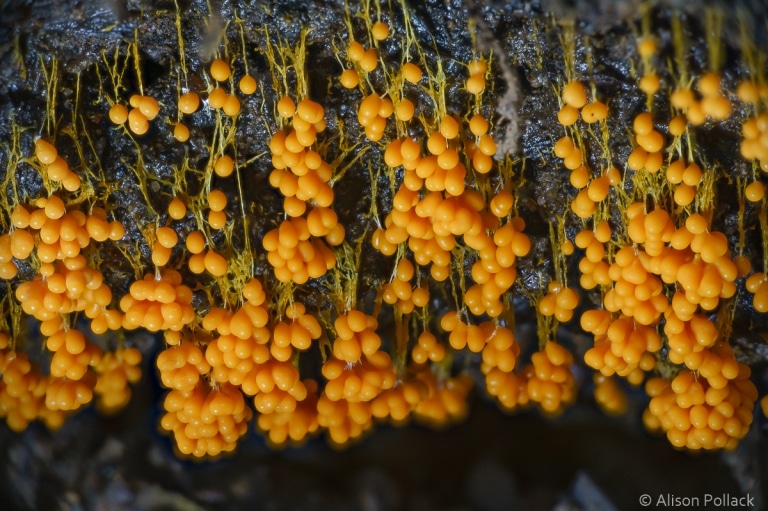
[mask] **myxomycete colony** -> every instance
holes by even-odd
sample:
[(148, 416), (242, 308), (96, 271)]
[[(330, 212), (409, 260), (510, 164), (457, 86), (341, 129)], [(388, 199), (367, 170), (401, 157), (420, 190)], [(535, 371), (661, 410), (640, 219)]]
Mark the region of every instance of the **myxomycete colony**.
[[(695, 14), (646, 5), (618, 29), (601, 31), (570, 16), (555, 16), (538, 6), (461, 8), (466, 25), (442, 24), (429, 10), (400, 1), (332, 6), (331, 22), (297, 5), (221, 6), (179, 0), (135, 15), (131, 24), (115, 20), (80, 48), (27, 48), (19, 34), (9, 43), (5, 115), (0, 123), (2, 194), (0, 217), (0, 417), (16, 432), (39, 420), (53, 430), (86, 405), (113, 414), (127, 404), (143, 368), (155, 366), (166, 392), (158, 427), (173, 437), (180, 456), (213, 457), (236, 449), (240, 438), (254, 428), (276, 447), (323, 433), (336, 446), (344, 446), (385, 420), (399, 425), (411, 420), (441, 428), (465, 417), (473, 398), (495, 399), (506, 412), (535, 407), (552, 416), (589, 395), (610, 415), (626, 411), (626, 390), (639, 386), (648, 395), (641, 421), (679, 449), (733, 449), (749, 430), (759, 409), (768, 414), (766, 384), (750, 368), (765, 367), (768, 326), (768, 231), (765, 191), (768, 169), (768, 89), (765, 48), (756, 43), (747, 20), (711, 7)], [(153, 333), (156, 346), (142, 351), (131, 340), (136, 329)], [(157, 352), (151, 366), (141, 360)]]

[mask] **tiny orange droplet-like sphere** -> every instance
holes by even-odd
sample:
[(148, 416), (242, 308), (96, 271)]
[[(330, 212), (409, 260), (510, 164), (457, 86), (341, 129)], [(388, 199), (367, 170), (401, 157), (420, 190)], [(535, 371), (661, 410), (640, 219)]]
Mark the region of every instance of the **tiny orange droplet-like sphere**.
[(150, 96), (141, 96), (140, 99), (138, 108), (144, 115), (150, 121), (157, 117), (158, 113), (159, 115), (160, 106), (156, 99)]
[(185, 244), (188, 250), (193, 254), (199, 254), (204, 250), (206, 242), (203, 233), (199, 231), (193, 231), (188, 234), (186, 239)]
[(686, 118), (682, 115), (677, 115), (670, 120), (668, 127), (670, 135), (675, 136), (675, 137), (680, 136), (684, 133), (687, 126)]
[(217, 189), (215, 190), (211, 190), (208, 196), (208, 204), (212, 211), (223, 211), (227, 204), (227, 198), (223, 191)]
[(592, 123), (604, 120), (608, 114), (608, 109), (606, 105), (599, 101), (594, 101), (587, 104), (582, 108), (581, 115), (583, 120), (587, 123)]
[(466, 82), (466, 88), (469, 93), (476, 95), (480, 94), (484, 91), (486, 84), (484, 76), (480, 74), (476, 74), (469, 77)]
[(359, 76), (356, 70), (352, 69), (347, 69), (342, 72), (339, 79), (342, 86), (348, 89), (356, 88), (359, 84)]
[(185, 124), (181, 123), (177, 123), (174, 128), (174, 137), (177, 141), (181, 142), (185, 142), (189, 139), (190, 135), (190, 130)]
[(411, 62), (407, 62), (402, 66), (401, 71), (403, 78), (407, 81), (414, 84), (418, 83), (421, 79), (423, 74), (421, 69), (415, 64)]
[(191, 114), (195, 112), (199, 107), (200, 102), (199, 95), (195, 92), (191, 91), (181, 95), (178, 102), (178, 107), (181, 112), (185, 114)]
[(214, 166), (214, 171), (218, 176), (223, 177), (227, 177), (231, 175), (233, 171), (234, 167), (234, 162), (232, 158), (228, 155), (223, 155), (216, 159)]
[(221, 255), (215, 251), (209, 249), (204, 258), (205, 269), (214, 276), (219, 277), (225, 275), (228, 267), (226, 259)]
[(231, 73), (229, 64), (223, 60), (217, 58), (212, 61), (210, 68), (210, 73), (213, 78), (218, 81), (224, 81), (229, 78)]
[(127, 121), (128, 117), (128, 111), (124, 104), (116, 103), (110, 108), (109, 113), (109, 117), (111, 121), (115, 124), (119, 125), (123, 124)]
[(471, 76), (476, 75), (484, 75), (487, 71), (488, 67), (486, 61), (482, 59), (478, 59), (471, 61), (468, 65), (468, 71)]
[(175, 220), (180, 220), (186, 215), (187, 209), (183, 201), (179, 197), (174, 197), (171, 201), (168, 207), (168, 212), (170, 217)]
[(149, 127), (149, 123), (146, 117), (138, 108), (134, 108), (129, 112), (128, 119), (129, 127), (134, 134), (139, 135), (143, 135), (148, 131)]
[(355, 61), (360, 61), (365, 53), (365, 49), (358, 41), (353, 41), (348, 47), (347, 51), (347, 55), (350, 60)]
[(571, 81), (564, 85), (562, 93), (562, 98), (566, 105), (569, 105), (577, 109), (583, 108), (587, 101), (587, 96), (585, 87), (581, 82), (575, 81)]
[(759, 181), (755, 181), (746, 186), (745, 191), (745, 197), (751, 202), (758, 202), (762, 200), (765, 196), (765, 188), (763, 184)]
[(579, 109), (570, 104), (566, 104), (558, 111), (557, 118), (559, 123), (564, 126), (570, 126), (574, 124), (578, 119), (579, 115)]
[(257, 83), (254, 77), (250, 75), (246, 74), (241, 79), (239, 83), (239, 88), (242, 93), (246, 95), (250, 95), (256, 92), (257, 88)]
[(374, 48), (370, 48), (365, 51), (362, 57), (359, 62), (360, 67), (366, 72), (371, 72), (375, 70), (378, 64), (378, 51)]
[(447, 139), (452, 139), (457, 137), (459, 132), (459, 127), (458, 123), (455, 118), (449, 116), (445, 116), (442, 120), (440, 124), (440, 133)]
[(227, 115), (231, 117), (235, 116), (239, 113), (241, 109), (241, 105), (239, 100), (236, 95), (232, 94), (227, 96), (224, 103), (222, 107), (223, 112)]
[(657, 49), (657, 44), (655, 39), (651, 37), (645, 37), (638, 41), (637, 46), (638, 54), (642, 57), (650, 57), (654, 55)]
[(42, 139), (38, 139), (35, 143), (35, 154), (39, 161), (44, 164), (49, 164), (53, 163), (58, 155), (56, 148), (50, 143)]
[(479, 114), (475, 114), (470, 120), (469, 124), (470, 130), (475, 136), (481, 136), (487, 133), (489, 126), (487, 119), (483, 115)]
[(415, 107), (412, 101), (408, 99), (404, 99), (400, 101), (395, 109), (395, 114), (397, 118), (401, 121), (408, 121), (412, 119), (414, 115), (415, 111)]
[(387, 24), (381, 21), (377, 21), (373, 26), (371, 30), (372, 35), (377, 41), (381, 41), (387, 38), (389, 34), (389, 28)]
[(223, 108), (228, 96), (226, 92), (223, 88), (219, 87), (215, 87), (208, 95), (208, 102), (211, 107), (215, 109)]
[(296, 110), (296, 106), (294, 102), (290, 97), (291, 96), (286, 95), (279, 99), (277, 103), (277, 108), (278, 112), (282, 117), (286, 118), (291, 118), (294, 114)]
[(647, 95), (654, 95), (660, 88), (661, 83), (659, 77), (656, 73), (650, 73), (645, 75), (640, 79), (639, 86), (640, 90)]

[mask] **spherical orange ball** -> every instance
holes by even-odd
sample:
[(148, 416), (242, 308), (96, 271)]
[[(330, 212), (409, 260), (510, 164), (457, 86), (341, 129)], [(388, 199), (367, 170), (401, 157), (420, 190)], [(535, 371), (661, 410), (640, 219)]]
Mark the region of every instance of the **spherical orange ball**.
[(181, 112), (185, 114), (191, 114), (195, 112), (199, 107), (200, 102), (199, 95), (195, 92), (191, 91), (180, 95), (178, 103), (178, 107)]
[(218, 81), (226, 81), (230, 76), (231, 72), (229, 64), (223, 60), (218, 58), (213, 60), (210, 67), (210, 73), (213, 78)]
[(562, 98), (566, 105), (569, 105), (577, 109), (583, 108), (587, 101), (587, 95), (585, 87), (581, 82), (575, 81), (571, 81), (564, 85), (562, 93)]
[(371, 30), (372, 35), (377, 41), (381, 41), (387, 38), (389, 33), (389, 28), (387, 24), (381, 21), (377, 21), (373, 26)]
[(124, 104), (117, 103), (111, 107), (109, 111), (109, 118), (113, 123), (118, 125), (123, 124), (127, 121), (128, 117), (128, 111)]
[(174, 128), (174, 137), (177, 141), (181, 142), (185, 142), (189, 139), (190, 135), (190, 130), (185, 124), (181, 123), (177, 123)]
[(411, 62), (407, 62), (402, 66), (401, 71), (403, 78), (407, 81), (414, 84), (418, 83), (421, 79), (423, 74), (421, 69), (415, 64)]
[(253, 76), (245, 74), (241, 79), (239, 83), (239, 88), (242, 93), (246, 95), (250, 95), (256, 92), (257, 88), (257, 84), (256, 80)]
[(359, 76), (356, 70), (352, 69), (347, 69), (342, 72), (339, 79), (342, 86), (348, 89), (353, 89), (359, 85)]

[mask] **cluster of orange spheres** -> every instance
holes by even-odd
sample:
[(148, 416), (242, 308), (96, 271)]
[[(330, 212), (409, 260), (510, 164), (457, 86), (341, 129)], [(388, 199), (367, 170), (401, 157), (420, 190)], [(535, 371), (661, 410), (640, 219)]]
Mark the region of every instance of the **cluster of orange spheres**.
[[(86, 259), (81, 255), (55, 264), (45, 263), (41, 268), (42, 272), (33, 279), (22, 283), (17, 287), (15, 295), (25, 313), (43, 322), (42, 328), (45, 336), (60, 328), (62, 322), (61, 315), (83, 310), (89, 318), (94, 319), (106, 313), (105, 309), (112, 300), (111, 289), (104, 283), (101, 272), (86, 267)], [(110, 313), (104, 318), (114, 329), (119, 328), (120, 318)]]
[(372, 418), (371, 403), (367, 401), (355, 401), (351, 402), (344, 399), (333, 400), (323, 391), (317, 402), (317, 420), (319, 425), (326, 429), (330, 442), (336, 445), (342, 446), (355, 439), (361, 437), (363, 433), (370, 429), (373, 425)]
[[(228, 94), (224, 88), (217, 85), (209, 92), (208, 99), (208, 103), (211, 108), (220, 109), (228, 116), (233, 117), (240, 113), (241, 107), (240, 101), (234, 93)], [(231, 73), (230, 65), (225, 61), (217, 58), (212, 61), (210, 68), (210, 73), (213, 79), (220, 83), (229, 80)], [(256, 82), (254, 78), (246, 74), (240, 81), (239, 85), (241, 92), (247, 95), (256, 91)]]
[(78, 257), (82, 249), (89, 245), (91, 239), (101, 242), (107, 239), (117, 240), (123, 237), (124, 229), (120, 221), (106, 222), (106, 213), (102, 208), (94, 207), (90, 216), (78, 210), (68, 211), (61, 197), (54, 194), (46, 198), (39, 198), (36, 202), (37, 210), (19, 204), (14, 207), (11, 217), (11, 221), (15, 229), (10, 234), (3, 234), (0, 238), (0, 260), (5, 260), (4, 254), (8, 253), (18, 260), (24, 260), (34, 251), (38, 259), (45, 264)]
[(601, 202), (607, 198), (610, 191), (610, 187), (618, 185), (621, 181), (621, 175), (616, 167), (610, 167), (598, 177), (590, 179), (591, 173), (589, 168), (585, 165), (583, 150), (576, 145), (570, 136), (566, 135), (562, 137), (555, 143), (554, 152), (557, 157), (563, 158), (565, 167), (571, 171), (569, 178), (571, 185), (579, 191), (571, 203), (571, 210), (578, 216), (584, 219), (590, 217), (595, 211), (596, 203)]
[(448, 311), (442, 317), (440, 323), (441, 327), (444, 331), (449, 332), (448, 340), (451, 347), (457, 351), (467, 348), (472, 352), (479, 353), (485, 348), (488, 337), (488, 333), (486, 329), (478, 325), (470, 324), (462, 320), (462, 313), (459, 311)]
[(331, 441), (340, 445), (345, 443), (350, 439), (356, 438), (372, 426), (372, 411), (371, 402), (384, 391), (393, 388), (396, 378), (389, 355), (383, 351), (377, 351), (370, 356), (362, 355), (358, 363), (352, 365), (334, 356), (323, 365), (322, 374), (328, 381), (317, 403), (318, 423), (327, 429)]
[(191, 272), (195, 274), (201, 274), (207, 271), (215, 277), (221, 277), (227, 274), (229, 266), (227, 260), (218, 252), (212, 248), (206, 249), (206, 241), (205, 236), (201, 231), (195, 230), (188, 234), (185, 241), (185, 245), (188, 251), (192, 254), (187, 263)]
[(627, 160), (627, 166), (631, 169), (636, 171), (645, 170), (651, 173), (655, 173), (659, 171), (663, 164), (663, 157), (662, 150), (665, 144), (664, 135), (655, 129), (653, 119), (651, 114), (647, 112), (642, 112), (635, 117), (633, 124), (637, 146), (630, 154)]
[(650, 379), (646, 384), (646, 390), (651, 400), (643, 415), (643, 420), (648, 429), (665, 431), (672, 446), (694, 449), (733, 449), (748, 431), (753, 419), (753, 409), (757, 396), (756, 386), (749, 380), (750, 371), (746, 365), (738, 364), (738, 376), (722, 387), (713, 387), (706, 378), (697, 378), (692, 371), (685, 369), (670, 382), (661, 378)]
[[(292, 282), (303, 285), (310, 278), (319, 278), (336, 265), (336, 257), (334, 252), (319, 238), (310, 239), (311, 235), (308, 221), (302, 217), (285, 219), (277, 229), (273, 229), (266, 234), (262, 243), (267, 253), (268, 262), (273, 266), (276, 278), (282, 282)], [(335, 245), (342, 243), (343, 239), (331, 238)]]
[[(486, 313), (491, 317), (499, 317), (504, 309), (502, 301), (503, 296), (514, 284), (517, 274), (515, 266), (516, 258), (526, 256), (530, 250), (530, 239), (522, 231), (524, 225), (521, 218), (516, 217), (496, 230), (492, 238), (492, 243), (482, 241), (483, 246), (479, 249), (480, 259), (473, 264), (471, 269), (472, 277), (475, 282), (466, 292), (463, 299), (465, 304), (473, 314), (479, 316)], [(473, 242), (470, 237), (468, 244)]]
[(240, 391), (229, 383), (219, 384), (214, 388), (210, 388), (201, 381), (190, 390), (173, 390), (165, 397), (164, 406), (166, 412), (161, 420), (161, 427), (173, 434), (178, 450), (183, 454), (197, 457), (216, 456), (224, 452), (231, 452), (236, 448), (238, 439), (247, 432), (252, 413)]
[[(292, 153), (300, 155), (302, 150), (312, 146), (315, 142), (317, 134), (325, 131), (324, 107), (308, 98), (304, 98), (297, 104), (287, 95), (279, 99), (277, 103), (277, 109), (280, 116), (285, 119), (291, 119), (293, 132), (283, 133), (283, 145)], [(287, 166), (294, 167), (296, 162), (292, 160), (285, 161)], [(272, 153), (278, 153), (271, 145)]]
[(377, 351), (369, 355), (361, 355), (357, 363), (353, 365), (334, 357), (323, 365), (322, 374), (328, 380), (323, 395), (332, 401), (344, 400), (348, 402), (370, 402), (384, 390), (391, 388), (395, 382), (395, 375), (389, 355), (383, 351)]
[(273, 359), (257, 365), (246, 375), (241, 387), (246, 394), (255, 396), (253, 401), (255, 409), (261, 414), (280, 413), (290, 413), (294, 411), (298, 402), (305, 400), (308, 394), (308, 389), (300, 378), (298, 370), (290, 361), (281, 361)]
[(318, 400), (317, 395), (318, 386), (316, 381), (308, 379), (301, 382), (307, 390), (306, 398), (296, 403), (295, 408), (289, 411), (276, 409), (270, 413), (262, 413), (258, 416), (256, 424), (259, 430), (267, 434), (268, 440), (274, 445), (283, 445), (289, 440), (293, 443), (299, 443), (318, 430), (319, 426), (317, 407)]
[(469, 93), (475, 95), (481, 94), (485, 89), (486, 85), (485, 76), (488, 70), (487, 63), (480, 58), (469, 63), (468, 68), (470, 75), (466, 82), (466, 88)]
[(610, 415), (621, 415), (626, 412), (628, 405), (627, 396), (613, 377), (595, 374), (593, 379), (595, 387), (594, 392), (595, 401), (604, 412)]
[(270, 184), (279, 189), (284, 198), (284, 209), (289, 218), (264, 236), (263, 244), (269, 253), (267, 258), (274, 268), (278, 281), (304, 283), (310, 278), (318, 278), (336, 265), (335, 253), (320, 238), (325, 236), (325, 241), (333, 247), (343, 243), (345, 232), (335, 212), (330, 208), (335, 196), (329, 183), (333, 170), (311, 146), (315, 143), (317, 134), (325, 129), (324, 110), (321, 105), (307, 98), (301, 100), (297, 106), (289, 96), (285, 96), (277, 102), (277, 110), (283, 118), (292, 120), (292, 129), (277, 131), (270, 141), (274, 170), (270, 173)]
[(571, 320), (573, 316), (573, 311), (578, 305), (580, 300), (579, 295), (573, 288), (567, 287), (557, 281), (552, 281), (548, 287), (548, 293), (538, 302), (538, 312), (545, 316), (554, 316), (559, 322), (567, 322)]
[(428, 361), (439, 362), (445, 358), (446, 351), (444, 345), (438, 341), (435, 335), (428, 331), (424, 331), (418, 336), (417, 343), (411, 350), (411, 359), (417, 364), (424, 364)]
[[(255, 327), (250, 337), (242, 338), (234, 335), (230, 332), (220, 334), (207, 345), (205, 352), (206, 361), (210, 364), (214, 378), (219, 382), (226, 382), (239, 386), (243, 385), (251, 371), (257, 366), (269, 360), (270, 354), (266, 344), (269, 339), (269, 331), (262, 327)], [(226, 317), (221, 323), (226, 324)], [(204, 328), (208, 326), (204, 320)], [(227, 329), (222, 328), (223, 331), (227, 332)], [(211, 314), (205, 317), (210, 318)]]
[(666, 172), (667, 181), (672, 184), (676, 185), (673, 197), (676, 204), (683, 207), (687, 206), (692, 203), (695, 197), (696, 188), (702, 179), (702, 170), (699, 165), (694, 162), (688, 163), (683, 158), (672, 161), (668, 166)]
[(595, 309), (584, 312), (581, 318), (582, 327), (595, 336), (594, 345), (585, 354), (584, 359), (586, 364), (606, 377), (616, 374), (627, 379), (631, 384), (638, 384), (642, 382), (646, 371), (652, 370), (655, 365), (655, 357), (651, 354), (661, 350), (661, 338), (654, 327), (639, 324), (633, 318), (621, 315), (614, 320), (610, 312), (603, 309)]
[(163, 330), (179, 331), (195, 319), (195, 312), (191, 304), (193, 296), (191, 289), (182, 283), (181, 275), (175, 270), (165, 269), (160, 274), (147, 273), (143, 280), (133, 282), (129, 289), (129, 293), (121, 298), (120, 307), (124, 313), (123, 328), (130, 330), (142, 327), (152, 332)]
[(684, 112), (689, 123), (697, 127), (710, 119), (721, 121), (729, 117), (732, 110), (731, 102), (721, 89), (721, 78), (718, 72), (710, 71), (698, 78), (697, 89), (701, 96), (699, 101), (690, 89), (682, 88), (675, 89), (670, 98), (673, 107)]
[[(721, 298), (731, 298), (736, 292), (735, 279), (743, 274), (731, 257), (727, 239), (723, 233), (716, 231), (710, 231), (703, 227), (708, 224), (700, 215), (694, 214), (686, 218), (685, 226), (678, 228), (670, 242), (671, 248), (678, 252), (668, 250), (667, 256), (672, 265), (678, 264), (677, 280), (681, 285), (686, 300), (692, 304), (699, 305), (705, 310), (714, 310)], [(673, 299), (672, 306), (681, 317), (686, 314), (685, 309), (677, 307)], [(672, 269), (668, 268), (670, 276)]]
[(558, 121), (561, 125), (566, 127), (574, 125), (578, 120), (580, 113), (582, 119), (585, 123), (590, 124), (605, 120), (608, 114), (607, 106), (603, 103), (597, 100), (587, 103), (587, 93), (586, 89), (582, 83), (574, 80), (567, 83), (563, 86), (561, 97), (564, 104), (559, 110), (557, 115)]
[(496, 399), (501, 407), (506, 410), (510, 411), (522, 406), (526, 406), (530, 402), (527, 392), (527, 381), (524, 375), (513, 372), (505, 372), (498, 368), (493, 368), (485, 375), (485, 383), (488, 394)]
[(47, 349), (54, 353), (50, 363), (50, 371), (51, 379), (47, 388), (45, 404), (50, 410), (75, 410), (90, 402), (93, 397), (93, 391), (96, 381), (93, 373), (88, 371), (89, 367), (97, 366), (102, 357), (102, 350), (96, 345), (88, 342), (83, 333), (75, 329), (70, 329), (59, 331), (48, 337), (46, 344)]
[(634, 247), (628, 246), (620, 249), (609, 268), (608, 275), (612, 283), (612, 287), (605, 295), (603, 302), (607, 310), (611, 312), (619, 312), (643, 325), (653, 325), (668, 308), (669, 303), (664, 293), (664, 287), (660, 278), (643, 265), (639, 252), (635, 252)]
[(322, 334), (322, 329), (319, 323), (315, 317), (307, 313), (304, 305), (300, 302), (294, 302), (286, 308), (285, 313), (286, 319), (276, 323), (273, 330), (272, 351), (273, 356), (279, 360), (288, 360), (288, 358), (284, 358), (277, 355), (275, 350), (279, 349), (284, 350), (291, 348), (298, 350), (304, 350), (309, 349), (313, 340), (319, 339)]
[(441, 318), (441, 327), (450, 333), (449, 338), (449, 343), (454, 350), (460, 350), (467, 346), (471, 352), (482, 353), (481, 371), (486, 375), (486, 385), (489, 395), (496, 397), (506, 408), (511, 409), (527, 401), (527, 397), (517, 393), (517, 375), (513, 375), (520, 349), (511, 330), (492, 321), (487, 321), (477, 325), (463, 323), (459, 313), (450, 311)]
[(574, 251), (574, 245), (584, 250), (586, 254), (579, 261), (578, 267), (581, 274), (580, 279), (580, 285), (585, 289), (592, 289), (599, 285), (604, 286), (610, 285), (609, 266), (604, 259), (605, 253), (604, 243), (609, 242), (612, 235), (609, 221), (603, 221), (595, 226), (593, 230), (585, 229), (579, 232), (571, 243), (568, 239), (561, 246), (561, 250), (564, 255), (571, 255)]
[[(746, 119), (742, 127), (742, 131), (743, 139), (740, 146), (740, 151), (743, 157), (749, 161), (757, 161), (763, 173), (768, 172), (768, 113), (764, 112), (748, 119)], [(749, 200), (753, 202), (757, 202), (763, 199), (765, 195), (765, 190), (763, 185), (759, 181), (755, 181), (748, 186), (746, 195)]]
[(756, 272), (749, 276), (746, 281), (746, 287), (748, 291), (754, 295), (753, 300), (753, 306), (756, 311), (763, 313), (768, 312), (768, 274), (761, 272)]
[(49, 409), (45, 404), (46, 391), (52, 378), (41, 374), (39, 367), (30, 361), (26, 353), (14, 351), (10, 346), (9, 336), (4, 332), (0, 332), (0, 373), (4, 376), (0, 381), (0, 418), (4, 418), (9, 428), (17, 432), (25, 430), (29, 423), (35, 420), (42, 420), (48, 428), (55, 429), (61, 426), (65, 417), (65, 411)]
[(461, 320), (461, 313), (454, 311), (448, 311), (441, 319), (440, 325), (443, 330), (450, 332), (449, 343), (454, 350), (460, 350), (466, 347), (471, 351), (477, 353), (482, 352), (482, 362), (481, 369), (483, 373), (487, 374), (495, 368), (507, 373), (514, 371), (519, 353), (519, 347), (511, 330), (492, 321), (487, 321), (477, 325), (468, 324)]
[(358, 111), (358, 121), (365, 131), (366, 136), (370, 141), (375, 142), (379, 141), (383, 136), (386, 126), (386, 121), (394, 112), (394, 106), (391, 99), (380, 97), (377, 93), (373, 92), (361, 101)]
[(389, 418), (396, 423), (400, 423), (404, 421), (413, 413), (416, 408), (427, 396), (428, 389), (424, 383), (416, 378), (408, 377), (399, 382), (398, 385), (383, 391), (371, 402), (371, 415), (377, 419), (385, 419)]
[(468, 411), (467, 398), (473, 384), (472, 378), (466, 374), (462, 374), (444, 379), (439, 379), (428, 369), (417, 371), (415, 378), (426, 387), (425, 397), (416, 406), (413, 412), (415, 418), (434, 427), (443, 427), (453, 422), (459, 421), (465, 417)]
[(526, 392), (529, 400), (538, 404), (541, 409), (549, 413), (556, 413), (565, 405), (574, 401), (576, 396), (576, 385), (570, 367), (573, 363), (573, 355), (561, 345), (553, 341), (547, 341), (544, 350), (534, 353), (531, 357), (531, 362), (522, 370), (527, 382)]
[(395, 277), (391, 282), (387, 283), (382, 286), (382, 297), (385, 302), (395, 306), (396, 310), (403, 314), (408, 314), (412, 312), (415, 307), (424, 307), (428, 304), (429, 298), (429, 291), (424, 287), (419, 287), (413, 288), (411, 283), (415, 270), (413, 264), (406, 258), (402, 258), (397, 266)]
[(315, 142), (317, 135), (325, 129), (324, 110), (321, 105), (308, 99), (301, 100), (297, 108), (289, 97), (285, 96), (278, 103), (278, 109), (283, 117), (292, 119), (292, 129), (280, 130), (273, 135), (269, 145), (272, 156), (273, 170), (270, 174), (270, 184), (279, 189), (284, 198), (284, 211), (291, 217), (301, 216), (306, 212), (308, 201), (320, 207), (330, 207), (334, 199), (334, 193), (329, 183), (332, 177), (332, 168), (318, 153), (310, 148)]
[(53, 353), (50, 364), (51, 377), (60, 378), (65, 377), (70, 380), (82, 380), (89, 366), (99, 362), (102, 355), (101, 349), (88, 341), (83, 333), (75, 329), (62, 329), (49, 336), (46, 342), (47, 349)]
[(61, 183), (65, 190), (73, 192), (79, 189), (81, 182), (79, 176), (71, 170), (66, 160), (58, 154), (58, 152), (54, 145), (43, 139), (38, 139), (35, 143), (35, 154), (39, 162), (44, 165), (45, 172), (50, 180), (56, 183)]
[(109, 413), (123, 408), (130, 401), (131, 394), (130, 383), (136, 383), (141, 377), (142, 373), (140, 365), (142, 359), (141, 352), (132, 346), (128, 348), (120, 348), (113, 352), (106, 352), (94, 369), (98, 376), (94, 391), (97, 397), (97, 407), (102, 411)]
[(112, 122), (117, 125), (128, 123), (128, 127), (135, 135), (143, 135), (149, 130), (150, 122), (156, 118), (160, 110), (160, 106), (156, 99), (151, 96), (147, 96), (135, 94), (129, 98), (130, 111), (123, 103), (116, 103), (109, 109), (109, 117)]
[(375, 318), (353, 308), (349, 312), (340, 315), (335, 319), (334, 324), (337, 336), (333, 343), (333, 353), (334, 357), (346, 363), (354, 364), (360, 360), (363, 355), (372, 356), (378, 351), (381, 345), (381, 340), (376, 331), (378, 324)]
[(179, 337), (173, 340), (176, 344), (162, 351), (156, 359), (156, 364), (160, 373), (161, 381), (165, 387), (177, 390), (186, 393), (193, 391), (200, 380), (200, 376), (209, 372), (210, 366), (206, 360), (203, 352), (193, 341)]
[[(270, 339), (271, 333), (267, 326), (269, 315), (264, 305), (265, 296), (260, 281), (252, 279), (244, 286), (243, 295), (246, 300), (240, 308), (233, 313), (215, 306), (204, 316), (202, 324), (203, 328), (212, 333), (218, 333), (218, 337), (208, 344), (205, 353), (206, 359), (211, 366), (216, 381), (230, 382), (235, 385), (242, 385), (247, 376), (256, 365), (266, 362), (270, 354), (266, 345)], [(290, 356), (290, 350), (286, 355), (281, 352), (279, 360), (284, 361)]]
[(655, 38), (648, 36), (638, 39), (637, 46), (638, 53), (643, 60), (644, 66), (647, 72), (640, 78), (639, 87), (647, 96), (652, 96), (660, 89), (660, 80), (658, 74), (652, 70), (650, 60), (655, 54), (657, 50), (657, 42)]
[(369, 73), (373, 71), (377, 68), (379, 59), (378, 51), (374, 48), (365, 48), (360, 42), (354, 41), (348, 45), (347, 52), (347, 56), (349, 60), (357, 64), (362, 71)]
[[(347, 56), (350, 61), (358, 65), (360, 69), (367, 73), (374, 71), (378, 65), (378, 51), (374, 48), (366, 49), (363, 45), (356, 41), (352, 41), (347, 48)], [(345, 88), (350, 89), (357, 87), (360, 81), (357, 69), (345, 69), (340, 76), (340, 82)], [(388, 34), (388, 28), (386, 24), (378, 21), (373, 32), (374, 37), (378, 40), (382, 40), (386, 38)], [(379, 39), (377, 35), (382, 37)]]

